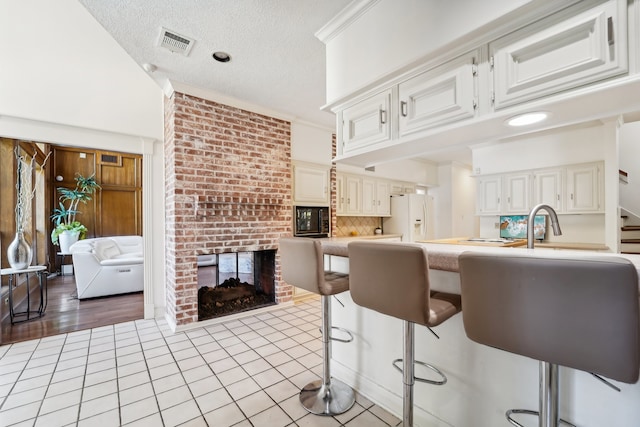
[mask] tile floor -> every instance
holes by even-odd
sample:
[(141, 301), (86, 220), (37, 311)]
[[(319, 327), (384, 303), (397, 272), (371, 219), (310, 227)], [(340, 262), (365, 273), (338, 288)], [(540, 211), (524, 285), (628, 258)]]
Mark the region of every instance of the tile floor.
[(351, 411), (334, 417), (322, 417), (307, 413), (298, 400), (299, 388), (321, 376), (320, 306), (316, 298), (285, 308), (175, 334), (161, 321), (142, 320), (33, 340), (0, 347), (0, 426), (178, 426), (253, 427), (315, 426), (382, 427), (398, 425), (401, 421), (360, 395)]

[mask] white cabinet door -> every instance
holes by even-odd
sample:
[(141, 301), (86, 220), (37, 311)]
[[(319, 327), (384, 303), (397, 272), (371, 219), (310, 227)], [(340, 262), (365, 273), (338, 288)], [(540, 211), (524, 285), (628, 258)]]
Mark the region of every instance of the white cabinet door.
[(336, 214), (339, 215), (344, 214), (346, 210), (346, 191), (345, 187), (346, 183), (343, 174), (336, 174)]
[(399, 84), (399, 98), (400, 102), (399, 111), (399, 135), (403, 136), (436, 126), (475, 116), (477, 101), (475, 85), (478, 51), (473, 51)]
[(558, 213), (563, 211), (562, 195), (563, 189), (562, 171), (559, 169), (552, 169), (550, 170), (535, 171), (533, 176), (534, 182), (534, 204), (545, 204), (552, 207)]
[(504, 180), (505, 184), (505, 192), (504, 199), (506, 199), (504, 213), (515, 214), (525, 214), (529, 212), (530, 208), (530, 176), (527, 172), (526, 174), (506, 175)]
[(383, 142), (387, 141), (391, 139), (391, 129), (392, 113), (390, 109), (391, 105), (391, 90), (389, 89), (360, 102), (357, 104), (342, 111), (342, 153), (348, 153)]
[(350, 176), (346, 175), (345, 178), (345, 191), (346, 201), (344, 213), (348, 215), (356, 215), (361, 213), (361, 209), (362, 203), (361, 198), (362, 186), (362, 182), (361, 178), (354, 176)]
[(293, 168), (294, 174), (294, 190), (293, 199), (296, 204), (306, 203), (317, 204), (329, 204), (329, 193), (328, 189), (329, 177), (329, 167), (294, 164)]
[(377, 202), (376, 213), (380, 216), (391, 216), (390, 207), (390, 185), (388, 182), (384, 182), (378, 181), (376, 187), (376, 198)]
[(481, 215), (485, 215), (494, 214), (499, 215), (501, 212), (502, 176), (489, 176), (487, 177), (480, 177), (478, 180), (478, 213)]
[(585, 212), (596, 212), (601, 211), (600, 190), (601, 186), (600, 181), (600, 164), (587, 164), (583, 165), (570, 166), (566, 168), (566, 179), (567, 183), (566, 190), (566, 212), (584, 213)]
[(362, 208), (361, 213), (364, 215), (372, 215), (376, 213), (377, 204), (376, 195), (376, 184), (375, 180), (363, 179), (362, 182)]
[(576, 5), (514, 32), (491, 43), (489, 49), (493, 62), (494, 106), (498, 109), (578, 87), (627, 72), (626, 16), (627, 8), (627, 0), (611, 0), (585, 10), (587, 2), (580, 2)]

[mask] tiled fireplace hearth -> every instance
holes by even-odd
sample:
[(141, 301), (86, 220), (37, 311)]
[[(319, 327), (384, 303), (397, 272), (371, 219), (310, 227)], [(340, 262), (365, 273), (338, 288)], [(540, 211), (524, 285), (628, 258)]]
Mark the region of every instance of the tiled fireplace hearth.
[[(166, 224), (166, 319), (178, 327), (198, 321), (198, 255), (229, 254), (262, 251), (276, 251), (279, 237), (290, 235), (292, 226), (290, 152), (290, 123), (285, 121), (176, 92), (165, 101), (165, 154)], [(276, 304), (292, 300), (292, 289), (280, 279), (279, 256), (275, 254), (273, 277), (273, 294)]]

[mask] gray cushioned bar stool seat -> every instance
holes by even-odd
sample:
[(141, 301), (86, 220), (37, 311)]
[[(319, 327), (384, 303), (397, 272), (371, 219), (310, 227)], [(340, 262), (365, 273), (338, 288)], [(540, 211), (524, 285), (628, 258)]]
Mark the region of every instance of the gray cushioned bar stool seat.
[(279, 248), (282, 278), (286, 283), (312, 292), (321, 296), (322, 314), (323, 378), (308, 384), (302, 389), (299, 396), (301, 404), (310, 412), (317, 415), (324, 415), (329, 416), (343, 413), (350, 409), (355, 403), (355, 395), (352, 388), (338, 380), (331, 378), (330, 370), (331, 344), (331, 339), (346, 342), (350, 341), (331, 337), (331, 319), (330, 296), (349, 290), (349, 275), (324, 270), (323, 254), (320, 242), (316, 239), (296, 237), (290, 238), (281, 238), (279, 242)]
[(558, 418), (558, 365), (589, 372), (610, 385), (602, 376), (626, 383), (635, 383), (638, 379), (640, 363), (640, 327), (637, 270), (630, 261), (620, 257), (568, 258), (514, 255), (496, 255), (468, 252), (459, 257), (463, 307), (463, 322), (467, 336), (473, 341), (540, 361), (540, 410), (507, 410), (507, 418), (512, 425), (521, 426), (511, 415), (520, 413), (539, 415), (539, 426), (557, 426), (561, 422), (572, 425)]
[[(413, 388), (415, 380), (440, 385), (446, 383), (446, 376), (436, 368), (425, 363), (415, 361), (414, 340), (415, 324), (431, 327), (437, 326), (461, 310), (460, 295), (430, 292), (427, 252), (425, 248), (417, 244), (368, 241), (357, 241), (348, 244), (350, 287), (350, 293), (355, 303), (363, 307), (403, 320), (404, 335), (403, 350), (404, 358), (403, 369), (403, 426), (408, 427), (413, 426)], [(442, 381), (428, 380), (414, 377), (414, 363), (426, 366), (443, 377)], [(403, 359), (399, 359), (393, 362), (397, 369), (396, 363)]]

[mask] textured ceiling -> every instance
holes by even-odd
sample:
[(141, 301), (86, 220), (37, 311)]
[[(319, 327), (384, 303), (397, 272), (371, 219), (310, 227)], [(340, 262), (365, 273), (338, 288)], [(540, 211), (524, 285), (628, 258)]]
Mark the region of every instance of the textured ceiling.
[[(330, 128), (336, 127), (333, 114), (319, 110), (325, 102), (325, 46), (313, 34), (349, 4), (350, 0), (86, 0), (79, 1), (138, 64), (151, 63), (158, 69), (150, 75), (161, 85), (168, 79), (268, 108), (302, 120)], [(156, 46), (162, 27), (196, 40), (188, 56)], [(227, 63), (218, 63), (210, 57), (214, 51), (227, 51), (233, 59)]]

